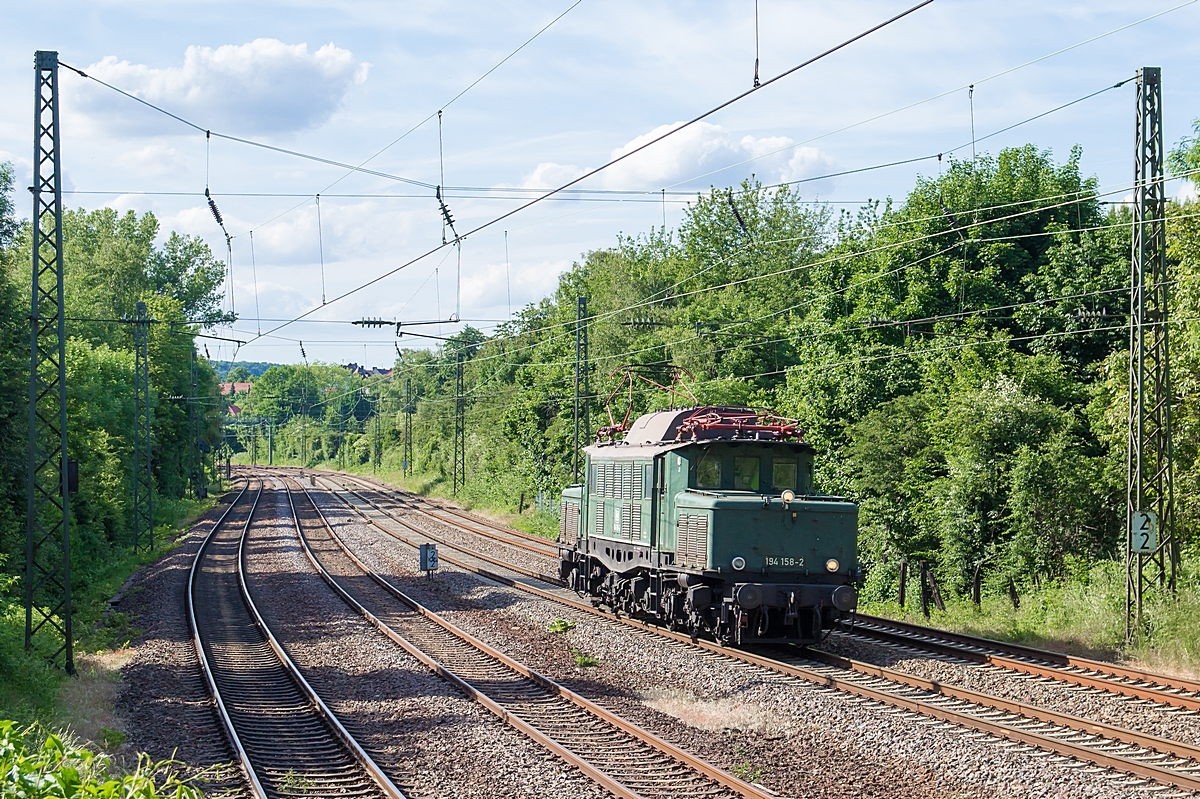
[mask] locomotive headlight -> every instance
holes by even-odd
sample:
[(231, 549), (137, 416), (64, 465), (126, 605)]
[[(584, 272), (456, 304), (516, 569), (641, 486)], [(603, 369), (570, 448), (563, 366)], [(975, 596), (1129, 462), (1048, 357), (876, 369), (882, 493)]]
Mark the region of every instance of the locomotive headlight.
[(786, 505), (790, 503), (795, 500), (795, 494), (793, 490), (787, 489), (782, 492), (781, 497), (782, 502)]
[(733, 569), (737, 571), (743, 570), (746, 566), (746, 561), (742, 556), (737, 556), (732, 559), (731, 564)]
[(838, 571), (840, 567), (840, 564), (838, 560), (833, 558), (829, 558), (825, 563), (825, 567), (828, 572), (834, 573)]

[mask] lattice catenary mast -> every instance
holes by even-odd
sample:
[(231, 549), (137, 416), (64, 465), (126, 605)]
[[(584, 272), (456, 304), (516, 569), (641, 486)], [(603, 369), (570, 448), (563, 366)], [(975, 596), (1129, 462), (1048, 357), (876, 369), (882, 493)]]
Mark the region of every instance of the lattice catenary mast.
[(56, 51), (35, 52), (34, 181), (33, 186), (31, 340), (27, 498), (27, 529), (25, 587), (25, 646), (28, 651), (44, 641), (55, 662), (61, 654), (66, 672), (74, 674), (70, 557), (70, 528), (65, 366), (65, 341), (60, 131), (58, 92), (58, 55)]
[(574, 445), (573, 468), (574, 482), (580, 482), (580, 439), (581, 421), (584, 428), (584, 443), (590, 443), (590, 421), (588, 395), (589, 391), (588, 369), (589, 355), (588, 351), (587, 298), (583, 296), (577, 296), (577, 303), (575, 376), (574, 381)]
[(403, 465), (405, 475), (411, 475), (414, 469), (413, 458), (412, 425), (412, 417), (415, 410), (412, 400), (411, 383), (411, 378), (405, 378), (405, 406), (404, 410), (405, 416)]
[(1143, 603), (1149, 589), (1175, 589), (1179, 550), (1174, 528), (1171, 402), (1168, 336), (1168, 282), (1166, 254), (1164, 158), (1160, 67), (1145, 67), (1138, 71), (1134, 210), (1132, 256), (1129, 368), (1128, 465), (1126, 547), (1127, 567), (1126, 637), (1131, 639), (1142, 626)]
[(134, 323), (135, 353), (134, 387), (135, 411), (133, 482), (133, 543), (135, 551), (152, 550), (154, 545), (153, 516), (153, 485), (151, 469), (151, 450), (150, 446), (151, 426), (150, 393), (148, 361), (148, 332), (150, 323), (145, 302), (137, 302)]
[(465, 485), (465, 399), (463, 389), (463, 354), (460, 348), (456, 354), (456, 373), (453, 467), (453, 493), (456, 494), (460, 485)]

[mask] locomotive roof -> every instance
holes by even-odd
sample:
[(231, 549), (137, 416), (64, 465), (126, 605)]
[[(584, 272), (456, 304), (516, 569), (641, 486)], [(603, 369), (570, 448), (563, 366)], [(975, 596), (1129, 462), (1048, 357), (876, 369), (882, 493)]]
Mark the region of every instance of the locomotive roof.
[[(596, 443), (586, 449), (590, 452), (602, 453), (607, 456), (632, 457), (677, 449), (694, 444), (721, 441), (756, 442), (777, 442), (785, 439), (754, 432), (722, 430), (691, 431), (686, 438), (681, 435), (680, 429), (683, 422), (703, 414), (716, 414), (722, 416), (736, 416), (755, 415), (759, 412), (752, 408), (737, 406), (695, 406), (690, 408), (674, 409), (644, 414), (637, 419), (621, 441)], [(802, 440), (791, 444), (809, 447)]]

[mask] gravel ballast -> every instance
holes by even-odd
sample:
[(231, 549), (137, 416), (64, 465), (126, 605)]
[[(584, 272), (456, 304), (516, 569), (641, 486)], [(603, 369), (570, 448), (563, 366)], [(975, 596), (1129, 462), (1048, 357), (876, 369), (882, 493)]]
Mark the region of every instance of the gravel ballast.
[[(122, 684), (115, 705), (127, 728), (127, 747), (148, 752), (156, 760), (174, 758), (186, 775), (205, 774), (200, 783), (209, 794), (245, 795), (240, 768), (235, 765), (235, 756), (228, 743), (193, 646), (187, 615), (186, 592), (189, 570), (201, 544), (227, 505), (219, 504), (208, 512), (182, 537), (183, 544), (154, 563), (138, 571), (126, 585), (113, 611), (129, 615), (131, 625), (143, 632), (128, 646), (129, 660), (121, 670)], [(237, 495), (235, 491), (223, 499), (231, 500)], [(242, 510), (239, 506), (231, 515), (231, 519)]]
[[(767, 787), (783, 794), (804, 795), (805, 779), (816, 780), (820, 795), (871, 796), (1105, 797), (1146, 796), (1145, 790), (1092, 768), (854, 698), (584, 614), (445, 566), (431, 581), (415, 574), (415, 551), (364, 523), (337, 499), (317, 493), (318, 502), (346, 541), (361, 557), (419, 599), (480, 638), (716, 764), (758, 775)], [(545, 626), (559, 616), (575, 621), (575, 628), (562, 636), (549, 633)], [(601, 663), (595, 668), (576, 667), (575, 652), (596, 656)]]
[(591, 781), (509, 727), (478, 704), (466, 698), (384, 636), (334, 594), (307, 559), (295, 534), (285, 492), (278, 490), (265, 494), (247, 545), (247, 580), (254, 600), (275, 635), (315, 689), (354, 736), (407, 795), (435, 797), (528, 797), (569, 796), (587, 798), (608, 796)]

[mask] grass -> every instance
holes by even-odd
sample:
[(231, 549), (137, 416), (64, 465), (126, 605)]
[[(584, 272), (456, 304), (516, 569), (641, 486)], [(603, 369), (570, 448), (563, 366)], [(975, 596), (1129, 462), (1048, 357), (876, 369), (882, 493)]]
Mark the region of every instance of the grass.
[(108, 755), (86, 749), (69, 739), (49, 732), (37, 725), (18, 727), (13, 721), (0, 721), (0, 796), (28, 799), (155, 799), (169, 796), (173, 799), (202, 799), (202, 794), (189, 779), (182, 778), (173, 761), (154, 762), (146, 755), (140, 756), (135, 767), (129, 770), (117, 767)]
[(744, 759), (748, 753), (745, 748), (741, 746), (735, 746), (734, 751), (735, 758), (741, 759), (741, 762), (735, 763), (731, 770), (734, 775), (746, 782), (751, 783), (757, 782), (763, 776), (765, 769), (761, 767), (756, 767), (752, 763)]
[(177, 536), (215, 503), (215, 498), (204, 501), (156, 499), (156, 546), (152, 552), (137, 554), (128, 549), (115, 551), (101, 566), (91, 564), (74, 586), (73, 601), (77, 679), (69, 680), (63, 671), (49, 664), (39, 652), (27, 653), (24, 648), (24, 612), (17, 579), (0, 573), (0, 717), (22, 725), (39, 724), (56, 731), (70, 730), (72, 734), (112, 749), (115, 734), (124, 735), (112, 707), (119, 685), (119, 670), (127, 656), (120, 653), (139, 633), (126, 614), (110, 613), (108, 601), (138, 568), (159, 559), (178, 546)]
[(919, 594), (910, 590), (908, 606), (902, 610), (894, 601), (861, 603), (862, 612), (965, 633), (1088, 657), (1121, 661), (1147, 669), (1200, 678), (1200, 584), (1195, 573), (1200, 564), (1195, 558), (1183, 560), (1176, 597), (1156, 592), (1145, 605), (1146, 626), (1127, 644), (1124, 639), (1125, 599), (1124, 564), (1106, 561), (1076, 573), (1071, 579), (1020, 592), (1020, 607), (1014, 610), (1004, 589), (983, 596), (978, 608), (966, 598), (946, 596), (946, 612), (931, 609), (931, 617), (926, 621), (919, 610)]

